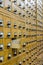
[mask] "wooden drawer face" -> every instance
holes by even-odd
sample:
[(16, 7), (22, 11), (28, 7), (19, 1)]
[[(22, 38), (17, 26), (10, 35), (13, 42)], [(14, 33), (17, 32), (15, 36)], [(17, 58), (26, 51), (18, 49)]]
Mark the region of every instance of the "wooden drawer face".
[(4, 38), (11, 38), (11, 30), (8, 28), (3, 28), (4, 36)]
[(5, 16), (3, 17), (4, 21), (4, 27), (8, 27), (9, 24), (11, 27), (11, 22), (9, 17)]
[(11, 43), (11, 39), (3, 39), (4, 46), (7, 48), (8, 47), (10, 47)]
[(18, 29), (13, 29), (15, 28), (11, 29), (11, 32), (12, 38), (16, 37), (17, 39), (18, 33)]
[(21, 45), (22, 45), (27, 41), (25, 39), (27, 38), (21, 38)]
[(0, 56), (4, 56), (4, 52), (2, 51), (0, 51)]
[(15, 29), (17, 28), (18, 22), (16, 19), (11, 19), (11, 27)]
[[(11, 50), (4, 50), (4, 61), (6, 61), (12, 58), (12, 55)], [(5, 54), (6, 54), (6, 55), (5, 56)]]
[(18, 37), (21, 38), (22, 37), (22, 33), (21, 30), (17, 29), (18, 31)]

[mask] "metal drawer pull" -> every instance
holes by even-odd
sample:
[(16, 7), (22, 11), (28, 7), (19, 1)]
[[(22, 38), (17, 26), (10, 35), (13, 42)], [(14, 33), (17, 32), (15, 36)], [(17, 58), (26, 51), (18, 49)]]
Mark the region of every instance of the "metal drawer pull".
[(19, 26), (18, 28), (21, 29), (23, 27)]
[(25, 5), (24, 7), (21, 8), (24, 9), (25, 9)]
[(27, 50), (26, 53), (27, 54), (30, 52)]
[(19, 38), (23, 35), (19, 34)]
[(27, 59), (23, 59), (23, 62), (27, 61), (25, 60)]
[(9, 21), (7, 25), (9, 29), (11, 26), (11, 22)]
[(8, 4), (7, 10), (10, 11), (11, 11), (11, 8)]
[(8, 57), (9, 60), (11, 58), (11, 54), (9, 54)]
[(11, 34), (10, 31), (7, 35), (8, 39), (9, 38)]
[(17, 13), (20, 15), (21, 15), (21, 13)]
[(14, 14), (18, 13), (17, 12), (17, 10), (14, 10)]
[(13, 55), (16, 56), (17, 54), (16, 50)]
[(19, 65), (22, 65), (22, 62), (19, 62)]
[(25, 29), (28, 31), (28, 28)]
[(0, 19), (0, 26), (3, 26), (3, 20)]
[(16, 26), (18, 25), (14, 24), (14, 28), (18, 27)]
[(24, 29), (25, 29), (24, 25), (23, 28)]
[(25, 35), (24, 33), (23, 37), (27, 36)]
[(0, 0), (0, 4), (2, 4), (2, 0)]
[(23, 46), (24, 48), (26, 45), (26, 43), (24, 43)]
[(0, 56), (0, 62), (3, 62), (4, 58), (3, 56)]
[(16, 0), (12, 1), (15, 3), (16, 3)]
[(27, 50), (23, 49), (23, 53), (24, 52)]
[(0, 44), (0, 51), (4, 49), (4, 45), (2, 44)]
[(11, 44), (12, 43), (8, 43), (7, 48), (10, 48)]
[(14, 35), (14, 37), (17, 37), (17, 35)]
[(19, 54), (21, 54), (21, 52), (23, 51), (19, 50)]
[(0, 38), (3, 38), (4, 36), (3, 32), (0, 32)]
[(17, 32), (14, 32), (14, 37), (17, 37)]
[(21, 4), (20, 2), (18, 6), (19, 6), (20, 8)]
[(3, 2), (4, 1), (0, 0), (0, 7), (3, 7)]
[(24, 17), (25, 17), (25, 15), (21, 15)]

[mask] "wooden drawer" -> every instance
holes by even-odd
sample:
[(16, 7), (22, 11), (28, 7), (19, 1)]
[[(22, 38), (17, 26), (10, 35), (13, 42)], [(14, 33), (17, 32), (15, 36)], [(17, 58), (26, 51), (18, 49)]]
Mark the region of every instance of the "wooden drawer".
[(3, 28), (4, 36), (4, 38), (11, 38), (11, 30), (8, 28)]

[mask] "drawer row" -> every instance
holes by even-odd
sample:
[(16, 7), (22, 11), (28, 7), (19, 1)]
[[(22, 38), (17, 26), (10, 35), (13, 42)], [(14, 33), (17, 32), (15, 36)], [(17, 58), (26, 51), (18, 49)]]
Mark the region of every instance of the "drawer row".
[[(38, 31), (34, 30), (36, 31), (32, 30), (28, 31), (24, 30), (20, 30), (12, 28), (11, 29), (7, 28), (4, 28), (0, 27), (0, 38), (16, 38), (29, 37), (34, 37), (39, 36), (43, 36), (43, 31)], [(36, 32), (37, 32), (37, 33), (36, 34)]]
[[(43, 29), (43, 26), (34, 24), (35, 23), (31, 24), (31, 21), (29, 25), (29, 23), (27, 24), (20, 22), (16, 22), (4, 21), (0, 19), (0, 27), (12, 28), (17, 29), (18, 28), (19, 29), (23, 29), (24, 31), (24, 29), (28, 30), (29, 28), (32, 29), (30, 28), (36, 29), (37, 26), (37, 29), (41, 30), (40, 29), (40, 28)], [(17, 23), (18, 23), (18, 24), (17, 25)]]

